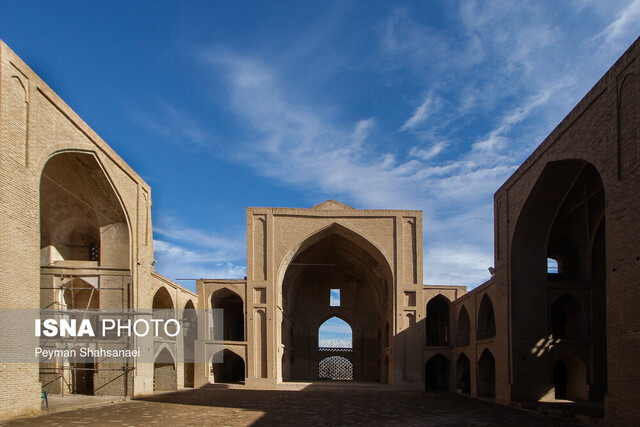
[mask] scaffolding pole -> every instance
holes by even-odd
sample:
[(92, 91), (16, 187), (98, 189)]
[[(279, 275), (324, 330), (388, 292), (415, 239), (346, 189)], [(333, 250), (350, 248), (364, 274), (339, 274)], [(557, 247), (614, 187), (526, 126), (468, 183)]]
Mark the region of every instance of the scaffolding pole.
[[(131, 308), (130, 305), (131, 276), (120, 276), (128, 279), (126, 285), (119, 287), (69, 287), (62, 284), (58, 286), (40, 287), (41, 290), (59, 290), (63, 291), (67, 290), (71, 291), (71, 309), (69, 309), (69, 305), (57, 300), (57, 296), (54, 295), (54, 300), (48, 307), (56, 305), (62, 308), (53, 310), (54, 314), (62, 316), (77, 313), (81, 313), (83, 321), (86, 318), (95, 294), (104, 291), (121, 290), (121, 306), (120, 311), (113, 310), (120, 314), (125, 314), (124, 310)], [(62, 365), (48, 372), (42, 366), (39, 370), (39, 374), (52, 374), (57, 376), (45, 385), (49, 385), (61, 379), (69, 390), (69, 394), (78, 394), (74, 392), (75, 377), (74, 372), (88, 371), (94, 373), (102, 371), (122, 371), (124, 377), (123, 392), (123, 396), (126, 400), (129, 386), (128, 381), (129, 373), (136, 369), (130, 365), (127, 357), (121, 368), (100, 368), (95, 366), (101, 363), (108, 363), (108, 357), (98, 361), (94, 361), (91, 368), (72, 366), (74, 365), (65, 366), (63, 361)], [(91, 292), (89, 299), (85, 307), (81, 308), (75, 308), (75, 290), (90, 290)], [(69, 279), (73, 280), (77, 278), (88, 277), (84, 275), (53, 274), (52, 276), (61, 279)], [(64, 371), (69, 371), (72, 375), (72, 385), (68, 382), (64, 375)], [(123, 345), (124, 350), (129, 348), (131, 337), (127, 336), (127, 340)], [(74, 337), (70, 347), (73, 349), (77, 342), (77, 337)], [(64, 349), (69, 349), (67, 340), (63, 340), (65, 347)], [(64, 387), (60, 387), (61, 392), (61, 396), (64, 396)], [(60, 365), (58, 358), (56, 358), (55, 364)], [(45, 345), (49, 339), (45, 337)], [(126, 305), (125, 302), (125, 290), (126, 292)], [(135, 314), (128, 314), (132, 316)]]

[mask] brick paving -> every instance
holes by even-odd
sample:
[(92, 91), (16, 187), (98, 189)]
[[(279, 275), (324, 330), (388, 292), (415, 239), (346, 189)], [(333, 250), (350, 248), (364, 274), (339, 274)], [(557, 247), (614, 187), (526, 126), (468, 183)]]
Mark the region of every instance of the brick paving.
[(142, 400), (130, 401), (98, 407), (85, 408), (11, 421), (0, 425), (15, 426), (123, 425), (128, 426), (153, 425), (168, 426), (213, 424), (217, 426), (284, 425), (323, 426), (330, 425), (431, 425), (435, 426), (460, 425), (484, 426), (495, 425), (529, 426), (548, 425), (578, 425), (567, 421), (450, 393), (405, 393), (385, 391), (324, 390), (286, 391), (270, 391), (205, 387), (200, 389), (151, 396)]

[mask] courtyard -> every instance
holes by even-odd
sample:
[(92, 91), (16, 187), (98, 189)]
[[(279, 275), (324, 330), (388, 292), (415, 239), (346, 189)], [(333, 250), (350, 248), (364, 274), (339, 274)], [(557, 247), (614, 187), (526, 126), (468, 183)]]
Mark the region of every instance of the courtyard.
[(408, 393), (392, 392), (383, 388), (360, 389), (348, 387), (328, 388), (311, 385), (302, 391), (276, 391), (250, 390), (237, 387), (227, 388), (221, 385), (210, 385), (202, 388), (171, 393), (158, 394), (142, 399), (53, 413), (0, 423), (4, 426), (119, 425), (203, 425), (211, 423), (222, 426), (269, 425), (422, 425), (514, 425), (523, 426), (546, 425), (578, 425), (572, 422), (500, 405), (453, 393)]

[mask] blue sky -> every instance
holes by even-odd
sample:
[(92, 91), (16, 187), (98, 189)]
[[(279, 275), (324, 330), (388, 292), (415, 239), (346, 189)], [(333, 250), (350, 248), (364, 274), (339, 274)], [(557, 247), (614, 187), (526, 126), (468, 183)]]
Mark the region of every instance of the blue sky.
[(640, 0), (610, 1), (495, 1), (390, 2), (386, 1), (278, 2), (3, 1), (0, 17), (0, 37), (152, 186), (156, 270), (170, 278), (232, 278), (245, 276), (245, 206), (308, 207), (332, 198), (357, 208), (400, 208), (424, 210), (424, 283), (476, 286), (488, 278), (493, 259), (492, 194), (640, 34)]

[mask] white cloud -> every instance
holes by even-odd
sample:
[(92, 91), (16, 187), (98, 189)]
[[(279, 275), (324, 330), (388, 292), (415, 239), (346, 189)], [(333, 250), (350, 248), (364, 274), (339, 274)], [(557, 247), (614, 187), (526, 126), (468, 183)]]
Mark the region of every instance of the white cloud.
[(410, 149), (409, 154), (411, 156), (417, 158), (421, 160), (426, 161), (430, 160), (439, 155), (447, 146), (447, 142), (442, 141), (437, 143), (436, 143), (427, 148), (422, 148), (415, 146)]
[(371, 118), (370, 119), (362, 120), (356, 123), (355, 129), (353, 133), (351, 138), (352, 144), (355, 147), (361, 148), (364, 143), (369, 136), (372, 130), (375, 125), (375, 120)]
[(484, 59), (485, 53), (479, 36), (473, 33), (465, 34), (458, 37), (451, 37), (427, 26), (423, 25), (414, 19), (408, 9), (402, 8), (396, 8), (380, 27), (380, 52), (385, 60), (381, 67), (388, 69), (402, 68), (408, 63), (412, 64), (410, 68), (418, 72), (430, 71), (429, 75), (470, 69)]
[(319, 334), (352, 334), (352, 331), (350, 327), (347, 323), (340, 320), (330, 319), (330, 321), (323, 324), (320, 328)]
[(432, 95), (428, 95), (424, 100), (421, 105), (417, 107), (413, 114), (403, 125), (400, 129), (404, 131), (416, 128), (418, 126), (430, 117), (434, 110), (438, 109), (440, 103), (438, 99)]
[(245, 245), (242, 240), (245, 236), (240, 236), (236, 239), (225, 238), (212, 233), (208, 233), (201, 230), (183, 226), (172, 220), (165, 219), (158, 220), (158, 224), (154, 229), (154, 233), (167, 239), (186, 243), (188, 246), (204, 248), (208, 251), (207, 257), (212, 261), (227, 260), (231, 259), (236, 260), (244, 257)]
[[(465, 234), (451, 224), (457, 218), (440, 215), (440, 210), (472, 211), (491, 201), (493, 193), (517, 166), (519, 160), (499, 153), (511, 140), (508, 135), (514, 126), (521, 122), (545, 100), (544, 95), (529, 99), (504, 117), (493, 132), (457, 159), (434, 165), (427, 163), (441, 153), (447, 145), (443, 140), (425, 148), (413, 146), (407, 154), (414, 158), (401, 163), (394, 154), (380, 150), (369, 140), (373, 119), (363, 119), (350, 126), (341, 124), (335, 118), (319, 114), (316, 109), (298, 99), (295, 103), (287, 100), (296, 98), (287, 93), (287, 87), (274, 71), (253, 59), (232, 56), (227, 52), (222, 69), (230, 83), (231, 104), (238, 115), (256, 130), (260, 138), (245, 142), (237, 154), (237, 160), (253, 166), (258, 172), (297, 186), (318, 189), (330, 197), (341, 199), (360, 207), (423, 209), (425, 217), (425, 246), (446, 250), (450, 241), (461, 243), (479, 233)], [(444, 279), (451, 284), (477, 284), (485, 278), (492, 255), (491, 233), (481, 233), (486, 240), (470, 244), (468, 274), (449, 275), (451, 271), (464, 271), (463, 263), (452, 268), (452, 264), (441, 257), (425, 261), (425, 280)], [(492, 226), (490, 210), (483, 210), (483, 218), (471, 217), (470, 228)], [(426, 117), (426, 103), (424, 110), (414, 113), (416, 127), (420, 117)], [(221, 63), (219, 55), (214, 55), (216, 59), (208, 61), (218, 69)], [(481, 270), (469, 265), (483, 259)]]
[(227, 278), (241, 278), (246, 275), (245, 256), (245, 239), (244, 235), (234, 239), (230, 239), (196, 229), (184, 226), (174, 219), (164, 217), (158, 220), (158, 226), (154, 227), (154, 254), (157, 261), (156, 271), (172, 279)]
[(606, 40), (610, 45), (620, 41), (622, 39), (628, 39), (630, 35), (637, 37), (640, 19), (640, 0), (633, 0), (620, 12), (615, 20), (608, 25), (600, 35), (605, 37)]
[[(207, 253), (197, 249), (194, 250), (178, 245), (159, 240), (154, 240), (155, 257), (157, 261), (155, 268), (156, 271), (172, 280), (183, 279), (192, 280), (204, 278), (237, 279), (241, 279), (246, 276), (246, 266), (241, 264), (237, 264), (230, 262), (216, 262), (209, 258)], [(194, 282), (186, 282), (180, 281), (180, 284), (195, 292)]]
[(153, 111), (148, 111), (132, 106), (130, 107), (129, 116), (132, 121), (148, 131), (161, 137), (169, 143), (178, 144), (187, 144), (188, 147), (199, 149), (207, 147), (212, 142), (212, 137), (208, 129), (191, 116), (188, 112), (180, 109), (157, 97)]
[[(608, 67), (612, 53), (598, 48), (602, 43), (586, 36), (581, 28), (563, 28), (555, 5), (534, 2), (523, 7), (521, 2), (484, 2), (466, 1), (447, 6), (453, 23), (448, 33), (419, 23), (407, 9), (396, 9), (379, 27), (379, 44), (370, 66), (381, 74), (408, 69), (416, 86), (422, 85), (415, 93), (427, 94), (418, 106), (405, 104), (401, 121), (384, 130), (382, 118), (369, 116), (344, 119), (339, 106), (330, 108), (302, 95), (297, 88), (317, 83), (305, 80), (305, 74), (283, 74), (289, 65), (272, 58), (264, 62), (256, 55), (242, 55), (227, 49), (209, 49), (201, 57), (228, 87), (229, 104), (248, 136), (230, 148), (233, 160), (265, 176), (364, 208), (424, 209), (425, 281), (430, 283), (477, 284), (489, 277), (486, 269), (492, 264), (493, 242), (492, 194), (531, 151)], [(195, 230), (158, 228), (160, 252), (189, 264), (204, 263), (207, 257), (214, 262), (230, 262), (228, 272), (244, 268), (232, 263), (244, 255), (242, 243), (213, 236), (201, 236)], [(599, 21), (607, 42), (623, 43), (638, 26), (639, 0), (608, 10), (584, 3), (575, 12)], [(184, 136), (196, 141), (209, 135), (196, 124), (183, 119), (190, 131)], [(188, 247), (197, 241), (206, 248), (204, 258)], [(187, 239), (184, 245), (163, 240), (181, 238)]]

